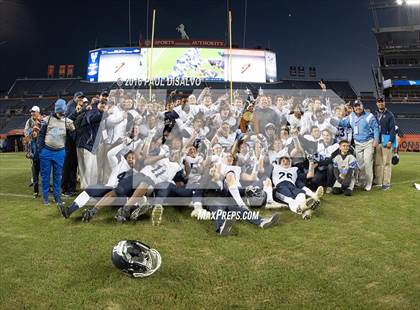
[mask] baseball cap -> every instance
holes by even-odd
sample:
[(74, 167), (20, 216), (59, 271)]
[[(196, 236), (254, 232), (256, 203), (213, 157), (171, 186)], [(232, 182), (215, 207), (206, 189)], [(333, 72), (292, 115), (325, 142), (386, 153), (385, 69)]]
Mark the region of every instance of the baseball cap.
[(33, 106), (30, 111), (33, 112), (40, 112), (40, 108), (37, 106)]
[(89, 101), (85, 96), (83, 99), (83, 102), (88, 102)]
[(84, 96), (83, 92), (79, 91), (75, 93), (73, 97), (75, 99), (79, 98)]
[(353, 105), (354, 107), (359, 106), (363, 106), (363, 103), (359, 100), (355, 100), (353, 103)]
[(103, 91), (99, 94), (102, 96), (109, 96), (109, 92), (106, 90)]

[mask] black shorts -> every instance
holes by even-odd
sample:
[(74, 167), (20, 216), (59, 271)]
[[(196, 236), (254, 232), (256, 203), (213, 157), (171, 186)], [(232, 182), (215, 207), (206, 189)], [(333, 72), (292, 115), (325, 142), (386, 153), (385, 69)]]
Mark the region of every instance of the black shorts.
[(136, 174), (128, 176), (120, 180), (117, 186), (114, 190), (118, 198), (119, 197), (130, 197), (141, 183), (145, 183), (151, 186), (155, 185), (152, 179), (142, 173), (136, 173)]
[(100, 198), (104, 197), (107, 193), (113, 190), (113, 188), (109, 186), (95, 185), (91, 186), (88, 186), (85, 190), (85, 191), (90, 197), (95, 198)]

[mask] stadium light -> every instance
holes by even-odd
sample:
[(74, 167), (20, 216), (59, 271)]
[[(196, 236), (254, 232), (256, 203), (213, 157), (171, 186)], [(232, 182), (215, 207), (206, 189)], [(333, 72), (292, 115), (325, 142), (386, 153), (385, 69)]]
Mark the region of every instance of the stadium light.
[(399, 5), (416, 6), (420, 6), (420, 0), (396, 0), (396, 3)]

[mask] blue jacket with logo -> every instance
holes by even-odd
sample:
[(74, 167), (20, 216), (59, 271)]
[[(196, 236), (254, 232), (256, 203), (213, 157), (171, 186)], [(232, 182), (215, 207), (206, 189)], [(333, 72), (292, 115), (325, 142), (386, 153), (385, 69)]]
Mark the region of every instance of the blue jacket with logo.
[(380, 140), (379, 132), (379, 128), (377, 120), (372, 113), (368, 113), (365, 111), (358, 117), (354, 111), (349, 116), (339, 121), (339, 126), (344, 127), (351, 127), (353, 130), (353, 137), (355, 141), (361, 143), (366, 142), (372, 139), (374, 139), (377, 144)]
[(389, 135), (389, 139), (393, 144), (394, 142), (396, 137), (395, 126), (395, 118), (392, 112), (391, 112), (386, 109), (383, 113), (376, 111), (376, 117), (379, 124), (379, 129), (381, 141), (383, 135)]

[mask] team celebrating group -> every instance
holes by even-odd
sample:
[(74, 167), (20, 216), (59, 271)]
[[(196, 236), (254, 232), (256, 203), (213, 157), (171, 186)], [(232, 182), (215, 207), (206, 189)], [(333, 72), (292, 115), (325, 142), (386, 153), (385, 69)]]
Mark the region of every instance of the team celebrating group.
[[(89, 101), (82, 92), (77, 92), (67, 104), (63, 99), (56, 100), (54, 112), (42, 118), (39, 107), (34, 106), (24, 131), (28, 142), (27, 155), (32, 161), (32, 181), (35, 197), (39, 197), (38, 183), (40, 173), (43, 204), (49, 205), (51, 169), (53, 195), (61, 214), (66, 218), (82, 208), (82, 219), (88, 223), (105, 207), (119, 206), (115, 218), (118, 222), (137, 221), (150, 210), (153, 224), (158, 226), (162, 220), (163, 206), (187, 206), (192, 209), (191, 216), (197, 218), (211, 218), (215, 220), (216, 232), (221, 235), (229, 234), (236, 220), (243, 219), (262, 228), (269, 227), (279, 222), (279, 212), (263, 218), (250, 211), (256, 208), (276, 209), (286, 208), (306, 220), (311, 219), (324, 193), (351, 196), (355, 187), (370, 191), (375, 184), (383, 190), (390, 189), (392, 162), (396, 159), (397, 145), (396, 126), (393, 114), (385, 108), (384, 98), (377, 98), (377, 111), (367, 111), (360, 100), (346, 103), (340, 99), (327, 96), (327, 86), (321, 81), (318, 95), (298, 92), (292, 96), (266, 94), (262, 91), (246, 91), (244, 98), (236, 91), (230, 95), (205, 88), (198, 94), (181, 94), (175, 91), (161, 98), (136, 90), (117, 89), (103, 92)], [(69, 206), (64, 205), (60, 196), (76, 196), (78, 178), (81, 190)]]

